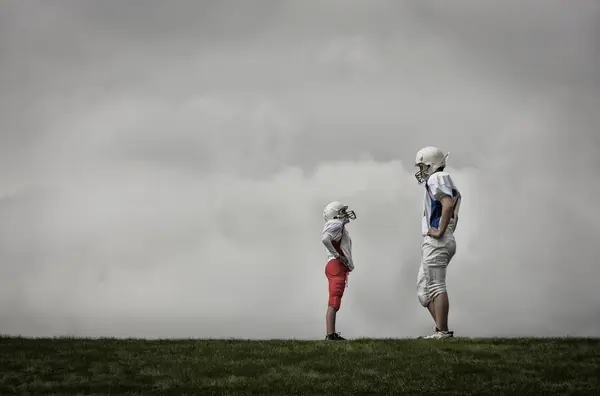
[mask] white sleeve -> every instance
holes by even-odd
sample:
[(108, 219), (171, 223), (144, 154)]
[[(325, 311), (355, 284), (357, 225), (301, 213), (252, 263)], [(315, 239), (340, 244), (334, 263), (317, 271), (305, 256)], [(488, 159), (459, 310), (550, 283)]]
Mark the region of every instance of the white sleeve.
[(435, 173), (428, 179), (427, 183), (432, 196), (435, 200), (439, 201), (445, 195), (452, 197), (454, 197), (454, 192), (456, 188), (449, 174), (443, 173)]
[(341, 222), (336, 221), (332, 221), (326, 223), (322, 233), (322, 237), (328, 236), (330, 237), (332, 241), (340, 241), (342, 236), (342, 230), (343, 228)]

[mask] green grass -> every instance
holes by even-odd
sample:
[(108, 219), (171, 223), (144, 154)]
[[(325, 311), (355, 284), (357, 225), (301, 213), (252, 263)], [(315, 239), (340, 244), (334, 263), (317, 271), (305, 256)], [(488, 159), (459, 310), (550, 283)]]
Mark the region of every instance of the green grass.
[(71, 338), (37, 339), (2, 337), (0, 341), (0, 395), (277, 395), (507, 395), (600, 395), (600, 339), (531, 339), (379, 340), (365, 339), (343, 342), (307, 341), (180, 340), (152, 340), (78, 339)]

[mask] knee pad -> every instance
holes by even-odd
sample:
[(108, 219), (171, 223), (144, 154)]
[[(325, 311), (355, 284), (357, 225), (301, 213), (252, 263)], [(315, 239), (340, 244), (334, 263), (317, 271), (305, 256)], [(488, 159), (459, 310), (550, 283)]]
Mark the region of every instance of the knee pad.
[(341, 296), (331, 296), (329, 297), (328, 306), (329, 306), (333, 308), (337, 311), (340, 309), (341, 305)]
[(417, 289), (417, 296), (420, 303), (423, 307), (427, 307), (430, 300), (427, 288), (427, 278), (425, 274), (423, 266), (420, 267), (418, 275), (416, 291)]
[(420, 303), (423, 307), (427, 307), (429, 305), (430, 299), (428, 295), (423, 291), (419, 290), (418, 293), (418, 299)]
[(420, 303), (423, 307), (427, 307), (430, 301), (430, 297), (428, 291), (427, 285), (425, 281), (423, 280), (424, 281), (418, 283), (417, 286), (417, 296)]

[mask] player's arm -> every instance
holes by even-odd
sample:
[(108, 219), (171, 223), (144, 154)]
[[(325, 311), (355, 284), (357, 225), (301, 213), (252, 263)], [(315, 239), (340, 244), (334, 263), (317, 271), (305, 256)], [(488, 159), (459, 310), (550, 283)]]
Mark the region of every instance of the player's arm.
[(443, 236), (446, 230), (452, 215), (453, 211), (454, 201), (452, 197), (444, 194), (439, 199), (442, 205), (442, 212), (439, 224), (438, 231), (438, 236), (441, 237)]
[(343, 259), (335, 248), (333, 242), (341, 241), (342, 235), (342, 224), (335, 222), (327, 224), (323, 231), (321, 240), (323, 244), (330, 253), (336, 258), (343, 260)]
[(321, 240), (323, 244), (326, 248), (334, 257), (339, 258), (339, 254), (333, 245), (333, 240), (332, 236), (328, 233), (324, 233)]

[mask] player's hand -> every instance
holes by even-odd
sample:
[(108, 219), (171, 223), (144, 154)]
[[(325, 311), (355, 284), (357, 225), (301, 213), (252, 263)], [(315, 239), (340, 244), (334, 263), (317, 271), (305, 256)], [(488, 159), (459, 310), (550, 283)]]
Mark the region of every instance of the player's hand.
[(434, 228), (429, 228), (429, 230), (427, 234), (428, 235), (432, 237), (437, 239), (442, 237), (443, 235), (443, 234), (440, 229)]

